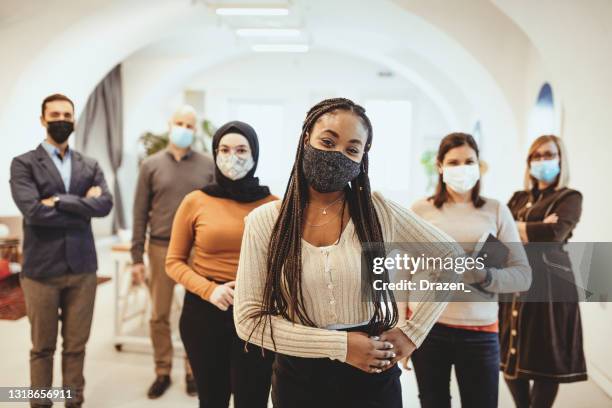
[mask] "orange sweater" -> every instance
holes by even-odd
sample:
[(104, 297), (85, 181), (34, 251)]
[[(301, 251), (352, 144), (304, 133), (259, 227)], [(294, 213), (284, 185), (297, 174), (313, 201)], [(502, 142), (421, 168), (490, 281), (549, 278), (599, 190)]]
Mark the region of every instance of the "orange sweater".
[(216, 282), (227, 282), (235, 280), (244, 228), (244, 217), (257, 207), (267, 202), (279, 199), (272, 195), (254, 202), (243, 203), (228, 199), (210, 196), (198, 190), (186, 195), (176, 212), (173, 222), (170, 242), (166, 259), (166, 272), (175, 281), (181, 284), (189, 291), (207, 300), (218, 285)]
[[(499, 322), (498, 320), (493, 323), (485, 325), (455, 325), (451, 324), (439, 323), (444, 325), (448, 327), (456, 328), (465, 330), (478, 331), (497, 333), (499, 332)], [(412, 310), (407, 306), (406, 311), (407, 320), (412, 316)]]

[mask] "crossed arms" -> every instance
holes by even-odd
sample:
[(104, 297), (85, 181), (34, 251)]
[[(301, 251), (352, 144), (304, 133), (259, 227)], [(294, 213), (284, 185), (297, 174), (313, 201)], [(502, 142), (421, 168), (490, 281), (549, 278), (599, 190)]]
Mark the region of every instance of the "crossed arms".
[(30, 225), (60, 228), (79, 228), (88, 227), (91, 217), (104, 217), (109, 213), (113, 205), (112, 196), (109, 191), (102, 171), (97, 163), (95, 165), (93, 183), (84, 197), (72, 194), (58, 194), (52, 197), (41, 197), (33, 177), (30, 165), (19, 157), (12, 160), (10, 172), (10, 184), (12, 196), (17, 206), (23, 215), (26, 224)]

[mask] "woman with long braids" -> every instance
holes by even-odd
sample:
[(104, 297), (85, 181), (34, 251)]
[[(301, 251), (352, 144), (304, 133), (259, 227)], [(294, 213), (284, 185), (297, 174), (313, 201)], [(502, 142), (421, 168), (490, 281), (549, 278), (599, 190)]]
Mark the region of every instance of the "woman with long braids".
[[(458, 256), (464, 252), (448, 236), (378, 193), (371, 193), (368, 176), (368, 154), (372, 141), (372, 126), (362, 107), (347, 99), (337, 98), (325, 100), (311, 108), (304, 122), (294, 165), (282, 203), (266, 203), (246, 216), (234, 297), (234, 316), (238, 334), (242, 339), (277, 352), (272, 379), (272, 399), (275, 407), (401, 407), (400, 370), (395, 362), (409, 355), (420, 345), (445, 306), (444, 302), (432, 302), (434, 292), (427, 292), (410, 320), (398, 322), (397, 308), (392, 292), (375, 290), (370, 282), (365, 282), (371, 293), (362, 292), (361, 256), (364, 243), (374, 244), (374, 248), (363, 253), (371, 267), (374, 257), (384, 256), (384, 242), (410, 242), (422, 251), (439, 257)], [(366, 273), (367, 279), (374, 279), (373, 274)]]

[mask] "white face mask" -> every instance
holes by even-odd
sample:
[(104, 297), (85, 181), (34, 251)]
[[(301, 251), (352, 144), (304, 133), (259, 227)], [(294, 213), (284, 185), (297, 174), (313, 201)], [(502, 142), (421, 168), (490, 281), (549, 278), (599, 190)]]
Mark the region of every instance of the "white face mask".
[(469, 192), (473, 188), (480, 178), (480, 173), (478, 164), (473, 164), (469, 165), (464, 165), (443, 167), (443, 180), (451, 189), (457, 193), (462, 194)]
[(239, 157), (234, 154), (229, 155), (217, 155), (216, 163), (221, 173), (225, 176), (232, 180), (237, 180), (243, 178), (255, 165), (251, 154), (246, 158)]

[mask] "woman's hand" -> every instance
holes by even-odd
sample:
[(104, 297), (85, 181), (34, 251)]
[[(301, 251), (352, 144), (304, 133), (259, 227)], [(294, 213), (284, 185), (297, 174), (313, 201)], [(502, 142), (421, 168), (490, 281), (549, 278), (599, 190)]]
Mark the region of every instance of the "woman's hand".
[(221, 310), (224, 311), (228, 310), (229, 306), (233, 304), (234, 293), (235, 281), (231, 281), (226, 283), (222, 285), (217, 286), (213, 291), (209, 299), (210, 302)]
[(557, 214), (553, 213), (548, 216), (541, 222), (546, 223), (556, 223), (558, 222), (558, 218)]
[(410, 371), (412, 370), (409, 364), (410, 357), (407, 357), (401, 360), (401, 364), (402, 368), (408, 371)]
[(392, 367), (396, 363), (401, 360), (409, 358), (416, 348), (416, 346), (403, 331), (396, 327), (385, 332), (380, 336), (380, 340), (387, 343), (391, 343), (395, 352), (395, 356), (391, 359), (391, 363), (384, 368), (385, 370)]
[(486, 268), (480, 268), (474, 267), (465, 271), (462, 276), (464, 282), (468, 284), (478, 284), (483, 282), (486, 278)]
[(384, 369), (391, 366), (390, 361), (397, 356), (393, 349), (394, 345), (390, 342), (385, 342), (374, 338), (370, 338), (366, 333), (358, 332), (349, 332), (347, 339), (347, 354), (346, 363), (351, 365), (366, 372), (373, 373), (380, 373)]

